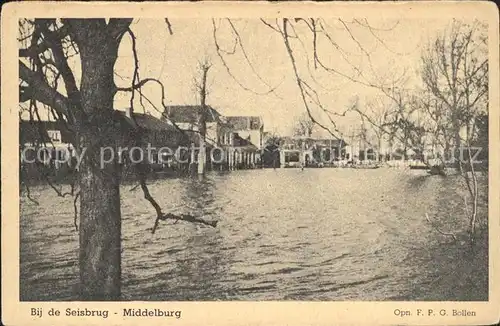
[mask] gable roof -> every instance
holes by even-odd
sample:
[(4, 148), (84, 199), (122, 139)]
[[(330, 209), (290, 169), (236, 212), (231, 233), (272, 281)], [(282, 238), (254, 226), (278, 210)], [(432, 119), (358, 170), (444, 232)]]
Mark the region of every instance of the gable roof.
[(227, 123), (231, 125), (235, 130), (256, 130), (260, 129), (263, 125), (263, 121), (262, 121), (261, 117), (255, 116), (226, 116), (225, 118)]
[[(198, 122), (198, 114), (201, 109), (201, 105), (174, 105), (172, 106), (166, 106), (161, 119), (164, 121), (166, 120), (170, 120), (176, 123), (190, 123), (194, 124)], [(215, 122), (220, 120), (220, 113), (210, 106), (208, 104), (206, 107), (207, 111), (206, 122)]]
[[(161, 119), (157, 118), (150, 114), (138, 113), (134, 112), (133, 115), (134, 119), (138, 126), (144, 129), (153, 130), (173, 130), (177, 128), (167, 123)], [(121, 119), (123, 119), (129, 123), (132, 123), (124, 111), (120, 111), (116, 110), (116, 111), (120, 116)]]

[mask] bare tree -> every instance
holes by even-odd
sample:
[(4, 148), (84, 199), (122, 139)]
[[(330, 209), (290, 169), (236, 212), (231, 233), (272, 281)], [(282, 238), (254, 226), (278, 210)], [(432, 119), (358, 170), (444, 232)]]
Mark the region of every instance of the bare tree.
[[(488, 95), (488, 77), (487, 36), (481, 33), (481, 29), (486, 30), (480, 22), (474, 21), (471, 25), (455, 20), (446, 31), (436, 37), (427, 47), (422, 54), (422, 79), (425, 87), (440, 103), (448, 111), (453, 130), (454, 146), (460, 148), (462, 141), (460, 131), (464, 126), (469, 134), (471, 126), (475, 117), (480, 111), (484, 111)], [(465, 138), (471, 137), (467, 134)]]
[[(368, 102), (366, 106), (366, 110), (363, 115), (359, 114), (362, 122), (366, 129), (366, 137), (365, 141), (373, 147), (376, 147), (377, 151), (378, 160), (380, 160), (383, 148), (384, 137), (388, 140), (394, 132), (393, 130), (389, 130), (389, 124), (391, 117), (391, 107), (392, 103), (388, 102), (386, 97), (378, 96)], [(366, 122), (365, 116), (370, 118), (370, 121)], [(373, 135), (374, 141), (371, 140)]]
[[(405, 150), (409, 148), (423, 150), (430, 144), (443, 150), (445, 154), (440, 157), (441, 165), (437, 172), (441, 173), (447, 160), (445, 156), (450, 154), (460, 172), (472, 202), (472, 209), (468, 210), (468, 200), (464, 199), (465, 207), (469, 221), (469, 232), (471, 243), (474, 243), (477, 216), (478, 190), (478, 177), (474, 159), (473, 143), (477, 133), (478, 124), (487, 110), (488, 100), (488, 61), (485, 28), (482, 24), (476, 21), (469, 25), (459, 21), (453, 21), (449, 28), (435, 38), (422, 52), (421, 63), (422, 89), (407, 90), (400, 86), (379, 88), (392, 102), (390, 117), (387, 122), (383, 123), (365, 112), (355, 109), (360, 115), (383, 133), (387, 133), (401, 142)], [(449, 153), (454, 145), (455, 150)]]
[(278, 146), (282, 145), (283, 141), (282, 137), (277, 134), (277, 133), (274, 132), (268, 136), (265, 142), (266, 147), (267, 146), (275, 146), (280, 147)]
[(294, 129), (294, 135), (296, 136), (300, 136), (311, 137), (313, 131), (315, 126), (315, 123), (311, 120), (307, 114), (302, 114), (301, 116), (296, 119), (296, 121)]
[(198, 69), (201, 75), (198, 80), (195, 80), (195, 87), (199, 94), (200, 98), (200, 105), (198, 115), (198, 127), (200, 142), (200, 150), (198, 160), (198, 174), (205, 174), (206, 152), (206, 140), (207, 124), (206, 126), (207, 116), (208, 112), (206, 104), (206, 98), (208, 94), (207, 85), (207, 81), (208, 73), (212, 65), (207, 56), (204, 60), (199, 62)]
[[(469, 217), (470, 225), (469, 230), (471, 243), (475, 242), (475, 226), (477, 218), (478, 185), (474, 159), (472, 153), (472, 141), (475, 133), (477, 117), (483, 112), (487, 112), (488, 98), (488, 69), (487, 38), (485, 25), (477, 21), (470, 24), (454, 20), (448, 30), (437, 36), (422, 54), (422, 77), (426, 90), (432, 94), (440, 105), (449, 115), (449, 120), (454, 141), (455, 150), (459, 149), (460, 157), (456, 158), (457, 152), (455, 151), (453, 157), (459, 168), (472, 201), (472, 209), (468, 211), (466, 198), (465, 203)], [(460, 135), (465, 128), (465, 136)], [(464, 149), (466, 155), (465, 160), (463, 156)], [(466, 171), (464, 164), (468, 165)]]
[[(135, 36), (130, 27), (132, 19), (27, 19), (20, 21), (19, 52), (20, 102), (30, 101), (30, 112), (38, 113), (37, 104), (42, 104), (48, 108), (50, 114), (65, 126), (74, 136), (73, 146), (78, 153), (85, 151), (78, 173), (78, 192), (71, 192), (79, 202), (79, 235), (80, 299), (96, 301), (109, 300), (119, 300), (121, 293), (121, 245), (120, 166), (116, 158), (109, 164), (100, 165), (100, 149), (107, 147), (115, 149), (124, 143), (141, 144), (141, 131), (134, 122), (124, 133), (113, 105), (115, 95), (118, 91), (131, 93), (131, 109), (136, 92), (144, 96), (140, 90), (146, 83), (156, 83), (162, 89), (162, 106), (164, 99), (164, 90), (161, 82), (153, 78), (140, 79), (138, 71), (139, 60), (135, 46)], [(118, 57), (118, 49), (125, 34), (132, 39), (135, 67), (131, 87), (116, 87), (114, 67)], [(178, 216), (170, 213), (164, 214), (149, 192), (145, 178), (146, 164), (138, 164), (137, 169), (144, 196), (156, 210), (157, 216), (153, 229), (153, 233), (160, 220), (172, 219), (215, 225), (190, 216)], [(81, 78), (78, 86), (72, 64), (72, 60), (81, 66)], [(166, 25), (171, 33), (171, 26)]]

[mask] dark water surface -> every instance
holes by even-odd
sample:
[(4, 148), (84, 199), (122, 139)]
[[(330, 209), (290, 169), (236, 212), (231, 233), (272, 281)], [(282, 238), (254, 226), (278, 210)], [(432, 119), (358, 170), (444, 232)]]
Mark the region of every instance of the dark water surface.
[[(204, 180), (190, 179), (151, 180), (150, 191), (166, 212), (187, 213), (220, 221), (216, 229), (182, 222), (175, 224), (163, 222), (153, 236), (150, 230), (154, 223), (154, 209), (143, 198), (141, 190), (130, 191), (132, 186), (122, 186), (123, 243), (122, 252), (123, 297), (127, 300), (386, 300), (394, 298), (409, 298), (419, 287), (430, 287), (441, 271), (428, 267), (438, 264), (429, 253), (430, 249), (444, 239), (431, 228), (425, 217), (426, 212), (433, 212), (440, 207), (458, 205), (445, 195), (453, 190), (446, 178), (425, 176), (425, 171), (407, 171), (383, 168), (375, 170), (331, 169), (280, 169), (236, 171), (223, 174), (209, 174)], [(49, 187), (40, 186), (30, 189), (40, 206), (21, 200), (21, 300), (71, 300), (76, 298), (75, 289), (78, 282), (78, 234), (73, 225), (74, 214), (72, 198), (60, 199)]]

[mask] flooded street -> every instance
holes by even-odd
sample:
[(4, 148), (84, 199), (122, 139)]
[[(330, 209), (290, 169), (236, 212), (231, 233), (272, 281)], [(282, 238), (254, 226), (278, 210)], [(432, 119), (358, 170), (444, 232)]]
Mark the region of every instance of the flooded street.
[[(453, 190), (446, 178), (427, 176), (425, 172), (383, 168), (373, 170), (339, 169), (277, 169), (235, 171), (223, 174), (211, 173), (204, 179), (172, 179), (150, 181), (150, 190), (165, 212), (187, 213), (220, 222), (215, 228), (185, 223), (161, 222), (156, 234), (150, 234), (155, 218), (154, 210), (144, 198), (139, 188), (131, 192), (132, 185), (122, 186), (122, 258), (123, 298), (127, 300), (377, 300), (412, 299), (416, 289), (431, 285), (440, 272), (428, 267), (434, 265), (428, 250), (443, 241), (443, 236), (436, 233), (425, 219), (425, 213), (433, 214), (444, 205), (450, 209), (459, 204), (445, 195)], [(48, 186), (38, 186), (31, 189), (32, 196), (40, 202), (39, 207), (23, 198), (21, 205), (21, 300), (69, 300), (75, 298), (78, 279), (78, 233), (74, 227), (73, 198), (59, 198)]]

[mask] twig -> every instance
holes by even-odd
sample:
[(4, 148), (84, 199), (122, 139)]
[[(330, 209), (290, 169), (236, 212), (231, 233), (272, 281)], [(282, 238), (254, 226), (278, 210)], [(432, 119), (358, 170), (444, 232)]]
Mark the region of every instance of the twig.
[(455, 240), (453, 241), (457, 241), (457, 238), (455, 234), (450, 232), (444, 232), (439, 229), (434, 223), (432, 223), (427, 213), (425, 213), (426, 218), (427, 220), (436, 231), (441, 234), (446, 236), (450, 236)]
[(168, 214), (164, 214), (158, 219), (163, 220), (172, 219), (176, 221), (176, 222), (181, 221), (185, 221), (194, 223), (198, 223), (206, 225), (213, 227), (217, 227), (218, 221), (209, 221), (195, 217), (195, 216), (187, 214), (183, 214), (177, 215), (170, 213), (166, 213)]
[(135, 191), (135, 190), (142, 185), (138, 184), (136, 185), (129, 190), (131, 192)]
[[(214, 43), (216, 48), (216, 52), (226, 70), (228, 74), (243, 90), (247, 91), (256, 95), (267, 95), (275, 92), (275, 91), (281, 84), (281, 83), (265, 92), (258, 92), (251, 89), (242, 84), (238, 78), (233, 74), (222, 54), (223, 51), (220, 47), (217, 37), (217, 27), (214, 19), (212, 19), (213, 31), (213, 35)], [(238, 44), (237, 39), (236, 40), (236, 44)]]
[(313, 117), (306, 96), (312, 97), (307, 92), (305, 88), (308, 86), (302, 79), (299, 74), (294, 55), (288, 38), (289, 38), (287, 30), (288, 21), (285, 17), (283, 20), (283, 30), (281, 34), (284, 41), (287, 52), (292, 66), (296, 81), (297, 85), (299, 89), (302, 100), (307, 113), (312, 122), (313, 122), (321, 128), (329, 133), (334, 137), (338, 139), (339, 137), (332, 132), (329, 128), (319, 122)]
[(39, 202), (33, 198), (31, 196), (30, 188), (28, 184), (26, 183), (24, 183), (26, 190), (26, 196), (30, 201), (38, 206), (39, 206)]
[(170, 35), (173, 35), (172, 27), (170, 22), (168, 18), (165, 18), (165, 22)]

